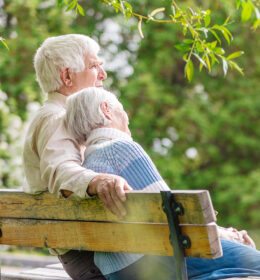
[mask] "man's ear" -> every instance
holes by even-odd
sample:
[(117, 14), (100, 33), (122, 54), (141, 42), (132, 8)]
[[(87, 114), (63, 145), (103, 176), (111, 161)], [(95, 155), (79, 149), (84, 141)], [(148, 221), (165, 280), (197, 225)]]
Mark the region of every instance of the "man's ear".
[(69, 68), (66, 68), (60, 71), (60, 77), (64, 86), (69, 87), (73, 86), (72, 85), (72, 76), (70, 71)]
[(104, 101), (104, 103), (103, 101), (100, 105), (100, 107), (103, 113), (107, 119), (112, 120), (112, 114), (111, 109), (108, 104), (108, 103)]

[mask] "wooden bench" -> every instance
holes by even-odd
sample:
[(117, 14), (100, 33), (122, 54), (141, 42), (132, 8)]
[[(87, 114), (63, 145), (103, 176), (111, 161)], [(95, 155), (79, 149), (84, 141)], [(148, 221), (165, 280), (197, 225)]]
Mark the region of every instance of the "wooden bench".
[(126, 208), (128, 213), (122, 221), (109, 212), (97, 197), (79, 201), (71, 199), (58, 199), (53, 195), (46, 193), (38, 195), (30, 195), (16, 190), (0, 189), (0, 244), (52, 248), (61, 248), (82, 250), (139, 253), (170, 256), (174, 254), (177, 279), (187, 279), (184, 257), (215, 258), (222, 256), (222, 250), (216, 227), (214, 211), (208, 191), (203, 190), (193, 191), (173, 191), (157, 193), (132, 191), (127, 194)]

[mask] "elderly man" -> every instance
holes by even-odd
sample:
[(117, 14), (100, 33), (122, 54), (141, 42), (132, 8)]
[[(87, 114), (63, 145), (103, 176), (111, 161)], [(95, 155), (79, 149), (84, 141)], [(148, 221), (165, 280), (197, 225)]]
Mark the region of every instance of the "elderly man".
[[(92, 88), (87, 88), (72, 96), (68, 99), (67, 106), (66, 120), (69, 130), (80, 143), (86, 143), (85, 160), (83, 166), (94, 171), (115, 174), (124, 177), (131, 185), (135, 190), (149, 190), (158, 191), (168, 189), (167, 185), (162, 178), (148, 155), (144, 151), (141, 146), (132, 140), (130, 132), (128, 128), (128, 117), (122, 106), (113, 94), (102, 89)], [(215, 260), (191, 258), (186, 258), (189, 279), (200, 280), (210, 280), (243, 276), (260, 276), (260, 252), (252, 248), (233, 241), (221, 239), (223, 251), (223, 257)], [(135, 254), (100, 252), (95, 252), (95, 262), (107, 280), (167, 280), (174, 279), (173, 262), (173, 257), (151, 256), (147, 256)], [(82, 260), (75, 258), (73, 264), (76, 269)], [(244, 243), (243, 237), (240, 242)]]
[[(123, 203), (125, 199), (125, 190), (131, 189), (125, 180), (118, 176), (103, 173), (99, 174), (81, 167), (84, 146), (79, 145), (67, 131), (63, 121), (67, 97), (86, 87), (103, 87), (102, 81), (106, 78), (106, 73), (102, 67), (102, 63), (98, 57), (99, 45), (89, 37), (82, 35), (71, 34), (46, 39), (35, 55), (34, 62), (37, 80), (43, 92), (47, 94), (47, 100), (34, 117), (27, 133), (23, 154), (24, 169), (27, 181), (24, 192), (37, 193), (48, 190), (58, 196), (73, 196), (84, 199), (95, 194), (99, 195), (104, 204), (116, 215), (123, 216), (126, 212)], [(81, 270), (77, 272), (81, 279), (104, 279), (93, 263), (93, 252), (84, 252), (85, 263), (82, 263)], [(52, 250), (52, 253), (61, 255), (66, 263), (71, 256), (76, 256), (79, 252), (69, 252)]]

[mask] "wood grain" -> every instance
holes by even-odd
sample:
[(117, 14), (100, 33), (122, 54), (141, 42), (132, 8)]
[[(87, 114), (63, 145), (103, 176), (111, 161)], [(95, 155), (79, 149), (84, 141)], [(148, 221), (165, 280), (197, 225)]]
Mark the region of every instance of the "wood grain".
[[(94, 197), (87, 200), (75, 200), (62, 198), (58, 199), (53, 194), (45, 193), (38, 195), (34, 195), (26, 194), (20, 191), (0, 190), (0, 217), (13, 218), (25, 218), (42, 219), (65, 220), (104, 221), (119, 221), (118, 218), (109, 212), (98, 198)], [(128, 222), (141, 222), (164, 223), (168, 222), (162, 208), (162, 202), (160, 193), (152, 193), (132, 191), (127, 194), (127, 200), (126, 202), (127, 216), (122, 220)], [(210, 197), (207, 191), (172, 191), (176, 201), (181, 202), (185, 210), (184, 215), (180, 217), (180, 223), (187, 224), (206, 224), (214, 221), (214, 213)]]
[[(120, 252), (139, 253), (161, 255), (173, 255), (173, 250), (169, 241), (169, 229), (167, 224), (143, 224), (121, 223), (111, 223), (64, 221), (48, 221), (28, 219), (0, 219), (0, 227), (2, 231), (2, 236), (0, 239), (0, 244), (40, 247), (59, 248), (84, 250), (103, 251)], [(182, 226), (182, 233), (190, 236), (192, 247), (186, 250), (186, 256), (209, 258), (215, 258), (221, 256), (221, 245), (217, 242), (212, 242), (216, 239), (217, 233), (216, 225), (212, 224), (207, 226), (186, 225)]]

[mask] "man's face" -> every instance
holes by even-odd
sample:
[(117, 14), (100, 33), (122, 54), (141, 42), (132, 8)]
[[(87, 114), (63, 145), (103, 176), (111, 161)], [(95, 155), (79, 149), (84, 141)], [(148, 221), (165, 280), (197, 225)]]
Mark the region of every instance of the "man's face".
[(72, 73), (73, 77), (73, 86), (74, 84), (73, 92), (75, 92), (88, 87), (103, 87), (103, 83), (102, 81), (107, 78), (107, 75), (102, 66), (103, 62), (100, 61), (96, 54), (90, 53), (85, 57), (85, 67), (83, 71), (82, 72)]

